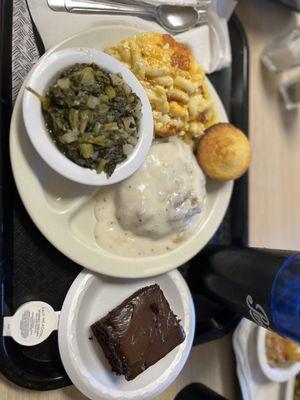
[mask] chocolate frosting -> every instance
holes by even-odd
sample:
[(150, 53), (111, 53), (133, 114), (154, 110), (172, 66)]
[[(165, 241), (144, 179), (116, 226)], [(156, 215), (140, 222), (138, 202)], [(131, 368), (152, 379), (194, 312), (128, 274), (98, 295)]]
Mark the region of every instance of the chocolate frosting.
[(156, 284), (141, 289), (136, 292), (108, 314), (108, 315), (92, 325), (92, 329), (95, 335), (103, 349), (106, 356), (110, 362), (114, 371), (119, 374), (124, 374), (127, 380), (133, 379), (139, 374), (162, 358), (178, 345), (185, 339), (185, 334), (177, 318), (172, 311), (162, 291), (159, 286)]

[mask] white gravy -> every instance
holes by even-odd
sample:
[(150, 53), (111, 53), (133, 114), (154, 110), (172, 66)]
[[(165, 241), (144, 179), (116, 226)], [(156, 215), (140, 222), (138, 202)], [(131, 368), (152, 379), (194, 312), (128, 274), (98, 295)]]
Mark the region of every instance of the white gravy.
[(99, 247), (116, 254), (132, 257), (158, 255), (172, 250), (189, 237), (199, 223), (200, 215), (203, 209), (206, 195), (204, 175), (199, 167), (189, 146), (178, 140), (173, 141), (154, 143), (145, 162), (137, 172), (126, 180), (118, 184), (101, 190), (97, 196), (95, 211), (97, 221), (95, 231), (95, 237)]

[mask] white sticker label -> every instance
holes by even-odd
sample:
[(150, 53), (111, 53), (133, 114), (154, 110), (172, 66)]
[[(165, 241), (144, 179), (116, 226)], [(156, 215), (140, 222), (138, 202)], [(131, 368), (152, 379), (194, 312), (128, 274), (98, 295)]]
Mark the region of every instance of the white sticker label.
[(49, 337), (53, 330), (57, 330), (58, 326), (59, 313), (54, 311), (50, 305), (44, 302), (33, 301), (24, 304), (18, 308), (14, 316), (4, 318), (3, 335), (13, 337), (14, 340), (20, 344), (27, 346), (31, 346), (39, 344)]

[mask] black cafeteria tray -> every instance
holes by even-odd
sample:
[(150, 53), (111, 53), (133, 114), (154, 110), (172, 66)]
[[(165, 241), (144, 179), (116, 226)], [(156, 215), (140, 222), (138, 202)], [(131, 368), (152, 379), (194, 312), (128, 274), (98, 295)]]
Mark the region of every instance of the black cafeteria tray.
[[(55, 310), (60, 310), (68, 289), (81, 268), (56, 250), (42, 235), (35, 226), (24, 208), (17, 192), (12, 175), (9, 158), (9, 127), (12, 108), (11, 60), (12, 26), (12, 0), (0, 0), (0, 116), (0, 149), (1, 153), (0, 176), (0, 221), (1, 225), (0, 238), (0, 291), (0, 371), (11, 381), (23, 387), (38, 390), (47, 390), (59, 388), (71, 384), (60, 361), (57, 343), (57, 333), (53, 333), (44, 343), (33, 347), (26, 347), (16, 344), (11, 338), (2, 337), (3, 316), (12, 315), (19, 306), (25, 302), (33, 300), (40, 300), (51, 304)], [(223, 102), (231, 121), (246, 133), (248, 132), (248, 46), (243, 28), (237, 17), (233, 16), (229, 22), (229, 26), (233, 60), (230, 68), (226, 68), (209, 76)], [(248, 226), (248, 177), (246, 175), (235, 183), (233, 194), (229, 209), (220, 228), (212, 240), (213, 243), (226, 244), (247, 244)], [(197, 313), (197, 326), (194, 344), (207, 342), (223, 336), (234, 328), (240, 318), (230, 312), (219, 308), (206, 299), (200, 298), (193, 294)], [(43, 52), (43, 46), (35, 29), (39, 51)], [(185, 275), (188, 265), (181, 268), (181, 272)]]

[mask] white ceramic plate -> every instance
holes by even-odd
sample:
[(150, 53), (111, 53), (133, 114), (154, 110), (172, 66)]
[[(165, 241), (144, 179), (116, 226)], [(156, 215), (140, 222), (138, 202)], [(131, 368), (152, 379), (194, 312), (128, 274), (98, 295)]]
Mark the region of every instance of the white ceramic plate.
[[(173, 271), (158, 277), (139, 280), (128, 280), (105, 277), (98, 274), (93, 274), (83, 271), (73, 283), (65, 299), (61, 313), (58, 332), (59, 348), (62, 361), (67, 372), (74, 385), (91, 400), (116, 399), (145, 400), (154, 398), (167, 388), (179, 374), (187, 359), (193, 342), (195, 323), (194, 308), (190, 292), (184, 280), (178, 271)], [(180, 319), (186, 335), (186, 340), (162, 359), (131, 381), (127, 382), (123, 376), (117, 376), (112, 372), (96, 339), (88, 340), (91, 335), (90, 325), (105, 315), (137, 290), (154, 283), (159, 284), (173, 311)]]
[[(167, 253), (153, 257), (137, 258), (126, 258), (109, 253), (100, 248), (97, 244), (94, 237), (95, 218), (94, 211), (96, 188), (88, 186), (76, 184), (60, 176), (47, 166), (34, 150), (26, 133), (22, 118), (21, 101), (25, 82), (16, 101), (11, 123), (10, 140), (10, 152), (13, 171), (18, 190), (27, 211), (38, 228), (55, 247), (68, 257), (77, 263), (87, 268), (107, 275), (119, 277), (141, 277), (154, 276), (171, 270), (183, 264), (199, 252), (208, 242), (215, 233), (221, 222), (227, 209), (231, 196), (233, 185), (232, 181), (223, 183), (207, 180), (207, 198), (205, 210), (202, 215), (202, 224), (194, 235), (176, 249)], [(76, 35), (64, 41), (48, 52), (44, 57), (60, 49), (71, 47), (86, 47), (95, 48), (100, 50), (121, 40), (126, 37), (146, 31), (161, 31), (160, 26), (132, 17), (126, 17), (120, 25), (108, 26), (109, 17), (103, 18), (99, 15), (99, 27)], [(212, 85), (208, 82), (209, 89), (214, 102), (217, 115), (220, 122), (228, 120), (222, 104)]]
[(298, 362), (289, 364), (285, 367), (278, 367), (272, 368), (268, 363), (266, 353), (266, 335), (268, 331), (265, 329), (260, 327), (258, 328), (257, 345), (257, 350), (258, 358), (261, 369), (266, 377), (271, 380), (277, 382), (284, 382), (288, 381), (296, 376), (300, 371), (300, 363)]

